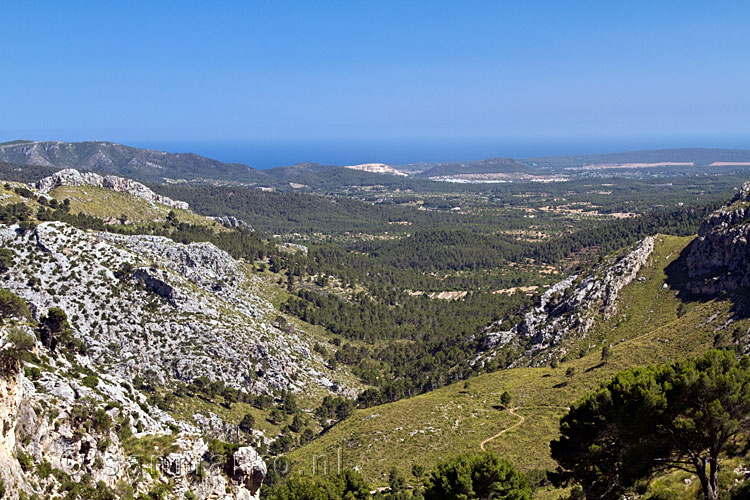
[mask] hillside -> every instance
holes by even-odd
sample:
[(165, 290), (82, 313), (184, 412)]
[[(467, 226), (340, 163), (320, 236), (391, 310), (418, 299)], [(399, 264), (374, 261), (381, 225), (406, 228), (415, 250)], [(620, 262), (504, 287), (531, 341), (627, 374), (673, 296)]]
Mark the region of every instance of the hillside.
[[(406, 476), (414, 463), (429, 468), (442, 459), (463, 452), (494, 449), (537, 478), (554, 466), (547, 449), (561, 415), (577, 399), (623, 368), (681, 358), (716, 346), (748, 349), (746, 275), (749, 184), (718, 210), (687, 208), (583, 229), (562, 247), (522, 243), (508, 234), (449, 228), (409, 234), (411, 225), (478, 223), (462, 214), (370, 205), (359, 201), (297, 193), (273, 193), (218, 186), (176, 186), (157, 192), (133, 179), (67, 169), (27, 184), (0, 181), (0, 333), (0, 423), (7, 431), (0, 442), (0, 480), (14, 493), (49, 495), (80, 491), (69, 498), (126, 497), (132, 493), (167, 498), (208, 498), (231, 490), (231, 499), (246, 498), (267, 470), (257, 451), (269, 462), (290, 452), (296, 471), (321, 470), (321, 461), (359, 469), (375, 485), (384, 485), (393, 466)], [(315, 224), (372, 224), (376, 213), (387, 239), (364, 239), (353, 253), (334, 242), (297, 246), (263, 232), (259, 224), (288, 217), (287, 203), (303, 203)], [(500, 283), (517, 284), (533, 278), (539, 284), (527, 294), (473, 288), (467, 273), (501, 269)], [(561, 281), (563, 267), (546, 264), (588, 245), (601, 252)], [(156, 455), (161, 461), (133, 482), (124, 469), (109, 475), (103, 464), (150, 461)], [(410, 282), (444, 287), (450, 279), (465, 280), (466, 288), (445, 301)], [(693, 232), (707, 212), (697, 236), (649, 235), (661, 227)], [(245, 465), (242, 474), (226, 473), (231, 460)], [(68, 459), (81, 465), (82, 474), (66, 469)], [(205, 217), (192, 211), (193, 205), (220, 218)], [(499, 401), (506, 390), (513, 398), (506, 408)], [(604, 345), (612, 352), (605, 361), (600, 357)], [(354, 175), (380, 175), (347, 169)], [(183, 461), (182, 475), (172, 472)], [(212, 466), (204, 476), (203, 461)]]
[[(2, 231), (3, 247), (13, 252), (13, 264), (4, 276), (4, 287), (25, 299), (39, 317), (51, 306), (63, 308), (73, 320), (71, 324), (79, 335), (94, 341), (104, 350), (115, 338), (120, 346), (117, 351), (141, 358), (145, 370), (158, 365), (164, 372), (162, 378), (192, 379), (191, 371), (202, 370), (214, 381), (231, 375), (238, 378), (227, 383), (239, 388), (249, 383), (243, 379), (248, 370), (263, 373), (258, 381), (260, 390), (299, 388), (309, 383), (325, 388), (333, 383), (316, 368), (307, 367), (301, 355), (310, 360), (311, 346), (296, 332), (286, 332), (271, 324), (278, 314), (270, 303), (264, 280), (253, 272), (252, 264), (235, 258), (210, 243), (178, 243), (168, 237), (147, 235), (139, 226), (174, 219), (219, 234), (232, 233), (231, 229), (214, 220), (190, 212), (184, 203), (155, 195), (142, 185), (119, 179), (129, 190), (90, 184), (97, 178), (55, 175), (38, 182), (35, 194), (19, 193), (2, 188), (1, 203), (27, 202), (31, 207), (45, 208), (37, 201), (47, 197), (62, 206), (65, 199), (67, 213), (98, 218), (107, 224), (129, 228), (122, 234), (88, 231), (63, 222), (38, 220), (31, 228), (16, 225), (4, 226)], [(169, 332), (173, 339), (161, 338), (166, 348), (173, 341), (188, 342), (198, 358), (190, 362), (184, 349), (158, 351), (158, 344), (146, 344), (145, 349), (157, 349), (153, 355), (159, 357), (180, 353), (181, 369), (172, 363), (149, 361), (146, 351), (138, 352), (138, 342), (129, 346), (122, 343), (137, 330), (137, 337), (147, 338), (159, 331)], [(252, 358), (265, 358), (261, 365), (248, 365), (245, 369), (211, 366), (232, 359), (245, 364)], [(219, 357), (202, 352), (218, 339), (227, 349)], [(129, 376), (139, 373), (139, 369), (126, 361)], [(222, 335), (232, 335), (232, 340), (222, 339)], [(156, 329), (150, 334), (147, 325)]]
[(131, 147), (115, 143), (91, 141), (73, 143), (58, 141), (15, 141), (0, 144), (0, 161), (21, 165), (52, 167), (59, 169), (70, 168), (117, 175), (152, 182), (162, 182), (166, 179), (205, 179), (253, 182), (264, 177), (257, 171), (245, 165), (225, 163), (190, 153), (172, 153)]
[[(190, 212), (182, 202), (161, 197), (129, 179), (68, 172), (40, 180), (35, 187), (0, 182), (1, 247), (0, 386), (0, 485), (10, 498), (72, 493), (71, 498), (132, 498), (134, 494), (167, 492), (175, 499), (191, 491), (204, 497), (232, 490), (233, 498), (245, 498), (252, 474), (267, 469), (254, 450), (267, 450), (310, 429), (310, 424), (287, 431), (286, 419), (304, 410), (313, 410), (326, 395), (355, 393), (361, 386), (345, 369), (332, 370), (314, 348), (319, 345), (336, 352), (316, 327), (278, 313), (275, 304), (284, 291), (268, 273), (258, 272), (252, 259), (236, 258), (209, 241), (188, 242), (193, 236), (221, 243), (238, 242), (242, 251), (254, 256), (252, 244), (272, 252), (275, 245), (253, 232), (241, 231)], [(222, 464), (231, 459), (246, 468), (245, 476), (222, 474)], [(158, 460), (163, 462), (145, 477), (137, 461)], [(196, 480), (204, 456), (211, 456), (212, 469)], [(169, 471), (177, 463), (182, 476)], [(250, 419), (240, 434), (237, 425)]]
[[(725, 296), (694, 302), (682, 300), (678, 295), (679, 280), (666, 274), (678, 261), (691, 239), (665, 236), (657, 236), (653, 253), (638, 274), (638, 278), (622, 289), (616, 313), (595, 325), (585, 339), (585, 355), (575, 354), (566, 356), (556, 367), (514, 368), (480, 376), (416, 397), (359, 411), (311, 443), (292, 454), (297, 467), (306, 471), (312, 466), (313, 457), (327, 457), (329, 463), (335, 463), (338, 448), (342, 450), (344, 465), (358, 467), (369, 479), (382, 484), (393, 465), (406, 473), (414, 463), (429, 467), (441, 459), (461, 452), (478, 451), (483, 442), (486, 449), (496, 450), (526, 470), (551, 469), (554, 465), (549, 456), (548, 442), (556, 436), (558, 421), (566, 407), (618, 371), (631, 366), (668, 361), (703, 352), (713, 346), (732, 341), (732, 331), (744, 335), (750, 325), (750, 321), (735, 316), (733, 309), (734, 301)], [(514, 412), (502, 408), (498, 399), (505, 390), (511, 393)], [(601, 361), (599, 348), (607, 340), (613, 354), (605, 364)], [(516, 426), (522, 416), (525, 421)]]

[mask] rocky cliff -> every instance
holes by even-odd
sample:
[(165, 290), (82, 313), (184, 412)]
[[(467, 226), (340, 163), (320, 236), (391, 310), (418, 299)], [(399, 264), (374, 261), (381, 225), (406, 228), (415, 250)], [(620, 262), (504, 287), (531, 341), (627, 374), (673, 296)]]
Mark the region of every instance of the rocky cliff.
[(0, 243), (14, 252), (14, 266), (6, 273), (4, 287), (26, 300), (38, 319), (52, 306), (65, 310), (75, 333), (85, 340), (90, 358), (106, 364), (109, 370), (128, 378), (153, 371), (162, 382), (172, 379), (189, 381), (202, 375), (254, 393), (268, 392), (272, 389), (299, 390), (308, 383), (325, 387), (333, 385), (329, 377), (313, 366), (316, 358), (306, 340), (294, 330), (280, 330), (271, 324), (275, 313), (271, 304), (257, 295), (258, 278), (246, 271), (244, 265), (209, 243), (178, 244), (164, 237), (139, 235), (127, 236), (105, 233), (89, 233), (58, 222), (45, 222), (28, 231), (12, 226), (0, 227)]
[(48, 193), (55, 188), (61, 186), (92, 186), (101, 187), (118, 192), (126, 192), (152, 203), (157, 203), (171, 207), (186, 210), (188, 209), (188, 203), (181, 201), (176, 201), (164, 196), (157, 194), (141, 183), (128, 179), (111, 175), (104, 176), (91, 172), (80, 172), (74, 169), (64, 169), (36, 182), (35, 188), (44, 193)]
[[(168, 486), (163, 498), (256, 499), (266, 467), (251, 447), (242, 447), (227, 461), (217, 459), (207, 440), (210, 435), (225, 440), (234, 427), (206, 409), (180, 419), (165, 410), (133, 381), (144, 380), (149, 386), (167, 389), (201, 379), (251, 395), (279, 395), (279, 391), (348, 390), (346, 381), (326, 367), (305, 333), (290, 327), (281, 329), (273, 324), (278, 312), (260, 293), (264, 283), (243, 264), (210, 243), (181, 244), (160, 236), (121, 235), (80, 230), (61, 222), (44, 222), (34, 226), (0, 225), (0, 247), (12, 251), (12, 264), (2, 277), (2, 287), (25, 300), (34, 320), (0, 318), (0, 360), (12, 333), (22, 329), (36, 343), (23, 364), (3, 366), (0, 375), (0, 479), (9, 499), (32, 495), (47, 498), (73, 490), (80, 492), (68, 498), (94, 498), (94, 492), (115, 491), (118, 498), (127, 498), (130, 487), (137, 496)], [(53, 339), (40, 328), (55, 307), (63, 310), (68, 322)], [(273, 437), (255, 429), (239, 444), (268, 445)], [(149, 449), (149, 465), (136, 462)]]
[(635, 279), (639, 271), (648, 261), (654, 249), (654, 237), (647, 237), (626, 254), (612, 257), (597, 265), (591, 272), (571, 276), (555, 284), (542, 294), (537, 306), (525, 315), (523, 321), (506, 330), (499, 329), (503, 322), (494, 323), (487, 328), (481, 343), (482, 352), (475, 361), (483, 362), (491, 358), (500, 348), (512, 344), (523, 353), (514, 365), (544, 363), (553, 355), (560, 356), (565, 354), (564, 341), (572, 337), (583, 338), (598, 320), (607, 320), (617, 311), (617, 301), (620, 291)]
[(689, 280), (685, 286), (693, 293), (700, 295), (714, 295), (723, 291), (732, 291), (744, 287), (750, 287), (750, 204), (750, 183), (746, 183), (729, 203), (709, 216), (700, 226), (698, 237), (691, 244), (685, 259)]
[[(39, 498), (103, 499), (108, 498), (181, 498), (239, 500), (258, 499), (260, 486), (266, 473), (266, 465), (251, 446), (239, 447), (223, 466), (215, 462), (198, 428), (188, 423), (176, 421), (164, 412), (149, 405), (146, 398), (118, 376), (100, 373), (96, 385), (85, 383), (72, 374), (80, 368), (77, 361), (43, 354), (44, 347), (38, 343), (33, 350), (45, 360), (35, 359), (26, 364), (27, 378), (18, 360), (10, 370), (6, 362), (0, 376), (0, 480), (4, 499)], [(6, 324), (0, 328), (0, 357), (4, 357), (9, 331), (19, 327)], [(137, 456), (126, 453), (127, 442), (154, 443)], [(158, 443), (168, 443), (167, 447), (159, 448)], [(37, 367), (42, 364), (46, 365), (42, 371)]]
[(23, 472), (14, 452), (16, 448), (16, 425), (18, 414), (18, 410), (23, 401), (23, 388), (25, 380), (19, 361), (5, 359), (2, 354), (8, 348), (5, 331), (0, 330), (0, 480), (5, 484), (23, 484)]

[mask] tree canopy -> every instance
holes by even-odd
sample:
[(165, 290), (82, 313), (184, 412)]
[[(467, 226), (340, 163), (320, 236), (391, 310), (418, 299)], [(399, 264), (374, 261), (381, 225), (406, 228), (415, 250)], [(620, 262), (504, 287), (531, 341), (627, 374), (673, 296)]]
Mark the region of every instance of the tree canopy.
[(11, 317), (24, 318), (30, 318), (31, 316), (25, 301), (13, 293), (5, 289), (0, 288), (0, 320)]
[(294, 475), (287, 480), (275, 486), (267, 493), (267, 497), (274, 500), (364, 500), (370, 498), (369, 487), (360, 474), (352, 470), (347, 470), (339, 474), (329, 476), (321, 475), (310, 477)]
[(640, 480), (665, 470), (680, 469), (698, 475), (704, 496), (708, 500), (718, 499), (718, 475), (722, 453), (739, 432), (750, 425), (750, 357), (737, 358), (735, 352), (714, 350), (699, 358), (676, 362), (669, 365), (630, 369), (617, 375), (608, 383), (573, 406), (561, 422), (561, 437), (551, 443), (552, 456), (559, 464), (553, 479), (558, 484), (580, 483), (587, 498), (618, 499)]
[(462, 455), (446, 461), (439, 464), (426, 480), (424, 500), (465, 500), (478, 499), (527, 500), (531, 498), (531, 490), (524, 476), (514, 469), (512, 465), (507, 461), (490, 452), (480, 454)]

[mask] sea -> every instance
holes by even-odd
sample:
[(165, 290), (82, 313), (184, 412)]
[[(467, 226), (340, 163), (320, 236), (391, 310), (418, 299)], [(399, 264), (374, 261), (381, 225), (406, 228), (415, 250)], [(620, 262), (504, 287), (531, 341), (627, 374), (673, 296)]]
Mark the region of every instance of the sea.
[(194, 153), (224, 162), (245, 164), (258, 169), (263, 169), (309, 162), (340, 166), (367, 163), (383, 163), (391, 165), (437, 162), (467, 162), (499, 157), (526, 158), (621, 152), (648, 149), (660, 149), (686, 147), (738, 147), (736, 141), (728, 140), (695, 142), (677, 139), (640, 137), (632, 139), (600, 140), (588, 140), (536, 139), (532, 140), (443, 138), (434, 139), (332, 140), (303, 140), (183, 141), (167, 140), (131, 141), (123, 142), (131, 146), (154, 149), (175, 153)]

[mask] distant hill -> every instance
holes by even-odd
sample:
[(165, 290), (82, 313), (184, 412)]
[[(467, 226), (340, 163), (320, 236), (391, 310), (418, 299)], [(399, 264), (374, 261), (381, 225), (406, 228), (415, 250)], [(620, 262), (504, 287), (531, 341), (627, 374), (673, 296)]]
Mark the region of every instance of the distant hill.
[[(132, 147), (114, 143), (93, 141), (71, 143), (59, 141), (32, 141), (18, 140), (0, 144), (0, 164), (10, 177), (18, 180), (35, 179), (59, 169), (72, 168), (76, 170), (112, 174), (153, 183), (161, 183), (172, 180), (233, 182), (274, 188), (282, 190), (308, 188), (322, 190), (338, 188), (344, 186), (375, 185), (398, 182), (412, 184), (419, 181), (406, 179), (402, 176), (390, 175), (314, 163), (304, 163), (265, 170), (259, 170), (243, 164), (227, 163), (190, 153), (173, 153)], [(19, 166), (33, 170), (26, 175), (19, 171)]]
[(92, 141), (71, 143), (58, 141), (14, 141), (0, 144), (0, 161), (21, 165), (29, 165), (93, 171), (124, 176), (152, 182), (162, 182), (166, 179), (200, 179), (227, 180), (245, 182), (257, 182), (266, 178), (261, 172), (246, 165), (225, 163), (190, 153), (170, 153), (153, 150), (136, 148), (114, 143)]
[[(441, 177), (465, 174), (514, 173), (534, 173), (534, 168), (517, 160), (508, 158), (494, 158), (472, 162), (452, 162), (428, 164), (421, 164), (425, 169), (414, 174), (418, 177), (427, 178)], [(399, 169), (407, 172), (413, 172), (416, 165), (410, 165), (403, 169)]]
[(528, 176), (547, 176), (551, 174), (564, 174), (568, 176), (593, 175), (604, 176), (638, 175), (669, 174), (678, 175), (712, 173), (727, 173), (739, 170), (750, 170), (750, 150), (698, 148), (648, 150), (614, 153), (554, 156), (522, 159), (498, 158), (468, 162), (445, 162), (410, 164), (395, 167), (400, 171), (419, 178), (446, 180), (450, 178), (459, 179), (495, 178), (517, 181), (530, 180)]
[(627, 152), (600, 154), (570, 155), (534, 158), (528, 158), (523, 160), (526, 164), (536, 167), (548, 168), (553, 167), (582, 167), (586, 165), (616, 165), (640, 163), (672, 163), (676, 164), (683, 163), (692, 163), (696, 166), (706, 166), (719, 162), (745, 162), (750, 163), (750, 150), (740, 149), (693, 148), (645, 150)]

